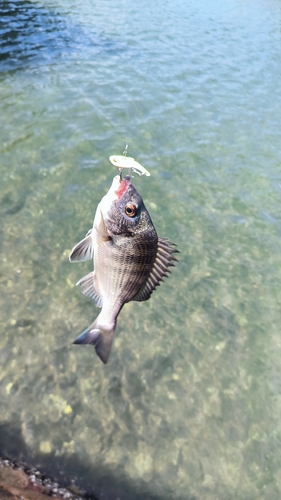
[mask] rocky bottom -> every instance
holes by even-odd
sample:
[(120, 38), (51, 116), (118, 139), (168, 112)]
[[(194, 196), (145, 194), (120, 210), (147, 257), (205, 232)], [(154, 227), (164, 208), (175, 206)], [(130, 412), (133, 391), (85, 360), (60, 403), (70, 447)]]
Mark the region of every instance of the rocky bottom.
[(50, 497), (54, 500), (68, 499), (71, 500), (97, 500), (93, 496), (89, 496), (84, 492), (79, 491), (77, 487), (73, 484), (67, 488), (62, 487), (57, 483), (48, 478), (38, 470), (34, 468), (29, 468), (22, 464), (18, 463), (14, 463), (7, 459), (0, 459), (0, 500), (45, 500)]

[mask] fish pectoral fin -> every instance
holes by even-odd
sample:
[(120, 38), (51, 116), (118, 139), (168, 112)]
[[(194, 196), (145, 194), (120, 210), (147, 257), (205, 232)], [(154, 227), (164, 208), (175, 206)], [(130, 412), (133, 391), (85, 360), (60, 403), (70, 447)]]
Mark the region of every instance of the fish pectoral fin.
[(164, 277), (167, 277), (170, 272), (169, 267), (173, 267), (174, 265), (173, 261), (177, 261), (173, 254), (179, 252), (176, 248), (175, 249), (176, 245), (163, 238), (158, 238), (158, 244), (156, 257), (151, 271), (149, 275), (147, 280), (141, 289), (135, 296), (132, 300), (137, 301), (145, 301), (149, 299), (152, 293), (155, 289), (162, 282)]
[(86, 275), (77, 282), (76, 286), (80, 285), (81, 287), (81, 292), (95, 302), (97, 306), (101, 308), (102, 306), (102, 300), (101, 298), (97, 292), (94, 285), (94, 272), (90, 272), (90, 273)]
[(85, 238), (78, 243), (74, 246), (69, 257), (70, 262), (84, 262), (93, 258), (93, 245), (92, 238), (91, 233), (92, 235), (92, 230), (93, 229), (89, 230)]

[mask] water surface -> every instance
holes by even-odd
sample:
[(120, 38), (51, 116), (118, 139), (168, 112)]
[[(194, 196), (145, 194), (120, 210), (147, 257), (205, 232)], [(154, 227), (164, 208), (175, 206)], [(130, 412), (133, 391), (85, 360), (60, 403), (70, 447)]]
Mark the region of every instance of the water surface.
[[(280, 359), (281, 355), (281, 250), (280, 53), (280, 1), (184, 1), (164, 2), (100, 1), (14, 1), (1, 2), (0, 81), (1, 130), (0, 237), (0, 326), (0, 452), (22, 458), (69, 482), (72, 477), (98, 498), (113, 499), (237, 500), (278, 499), (281, 493), (281, 419)], [(91, 263), (69, 265), (68, 252), (91, 228), (96, 206), (116, 173), (107, 158), (112, 154), (121, 154), (128, 140), (130, 153), (152, 173), (150, 178), (134, 178), (159, 234), (177, 243), (181, 252), (179, 262), (169, 279), (152, 296), (148, 302), (127, 304), (120, 314), (113, 351), (108, 365), (104, 367), (91, 347), (72, 346), (72, 341), (98, 315), (98, 310), (74, 284), (92, 269)]]

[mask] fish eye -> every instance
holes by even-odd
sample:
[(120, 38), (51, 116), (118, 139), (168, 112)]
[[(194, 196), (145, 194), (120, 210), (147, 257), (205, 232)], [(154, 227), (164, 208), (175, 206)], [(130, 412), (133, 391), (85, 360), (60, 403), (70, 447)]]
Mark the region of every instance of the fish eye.
[(130, 203), (128, 203), (125, 207), (125, 214), (129, 217), (131, 218), (135, 216), (136, 214), (137, 209), (136, 206)]

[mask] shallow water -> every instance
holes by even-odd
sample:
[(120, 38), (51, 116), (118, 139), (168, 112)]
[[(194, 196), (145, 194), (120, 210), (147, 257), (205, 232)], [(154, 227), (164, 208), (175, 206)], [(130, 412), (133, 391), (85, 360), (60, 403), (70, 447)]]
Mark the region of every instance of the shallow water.
[[(0, 79), (1, 118), (0, 249), (0, 326), (0, 452), (45, 468), (68, 481), (73, 478), (100, 499), (251, 500), (280, 498), (281, 492), (281, 393), (280, 374), (281, 338), (281, 254), (280, 45), (281, 1), (173, 1), (161, 2), (99, 1), (14, 1), (1, 2)], [(107, 160), (110, 154), (121, 154), (128, 140), (130, 153), (152, 173), (151, 178), (135, 178), (134, 183), (143, 198), (159, 234), (177, 243), (182, 254), (171, 276), (152, 296), (148, 302), (126, 304), (119, 317), (115, 341), (109, 364), (104, 367), (91, 347), (73, 346), (72, 341), (98, 315), (98, 310), (74, 285), (93, 268), (91, 264), (69, 265), (68, 252), (90, 229), (96, 207), (116, 173)]]

